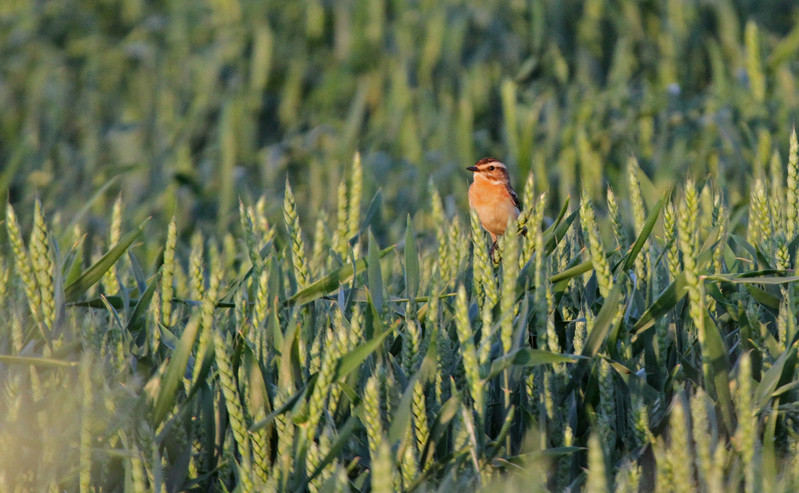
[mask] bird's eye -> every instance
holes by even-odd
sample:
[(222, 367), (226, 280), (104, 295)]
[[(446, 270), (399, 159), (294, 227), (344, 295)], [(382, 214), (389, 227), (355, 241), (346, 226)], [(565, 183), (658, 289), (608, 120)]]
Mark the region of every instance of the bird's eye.
[(489, 171), (493, 171), (495, 169), (495, 165), (494, 167), (493, 165), (488, 167)]

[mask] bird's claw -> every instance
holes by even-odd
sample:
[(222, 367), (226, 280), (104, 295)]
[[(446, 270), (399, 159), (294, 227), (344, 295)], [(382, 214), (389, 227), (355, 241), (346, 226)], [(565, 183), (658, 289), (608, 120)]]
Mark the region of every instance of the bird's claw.
[(498, 242), (493, 242), (491, 247), (489, 251), (489, 256), (493, 263), (498, 264), (501, 259), (498, 260), (494, 255), (496, 251), (497, 243)]

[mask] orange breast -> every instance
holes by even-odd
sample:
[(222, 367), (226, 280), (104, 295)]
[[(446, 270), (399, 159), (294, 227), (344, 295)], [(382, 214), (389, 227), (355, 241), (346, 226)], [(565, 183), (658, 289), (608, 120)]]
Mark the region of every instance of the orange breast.
[(492, 236), (495, 240), (496, 236), (501, 235), (505, 232), (508, 220), (511, 216), (514, 218), (518, 217), (519, 212), (515, 205), (504, 184), (496, 185), (489, 182), (476, 182), (470, 186), (468, 195), (470, 206), (476, 210), (482, 225)]

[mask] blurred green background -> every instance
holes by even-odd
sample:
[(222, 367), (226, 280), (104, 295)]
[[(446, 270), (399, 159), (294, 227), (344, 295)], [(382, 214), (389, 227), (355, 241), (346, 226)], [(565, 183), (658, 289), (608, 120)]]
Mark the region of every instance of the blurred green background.
[[(535, 265), (535, 290), (524, 289), (524, 321), (529, 306), (540, 334), (556, 326), (567, 345), (551, 337), (556, 352), (578, 348), (577, 322), (605, 338), (616, 306), (625, 306), (622, 351), (590, 352), (597, 360), (653, 371), (654, 396), (622, 386), (620, 454), (647, 443), (663, 451), (661, 436), (669, 404), (700, 387), (704, 378), (714, 406), (732, 407), (729, 397), (715, 399), (714, 386), (726, 390), (733, 365), (739, 396), (749, 396), (752, 377), (739, 367), (736, 353), (754, 353), (768, 373), (755, 406), (743, 397), (736, 404), (743, 425), (730, 442), (714, 426), (697, 435), (719, 443), (717, 472), (730, 478), (730, 491), (759, 484), (799, 483), (781, 471), (795, 471), (795, 349), (784, 342), (794, 333), (795, 291), (773, 285), (768, 290), (741, 286), (764, 278), (740, 277), (765, 272), (784, 274), (795, 254), (796, 215), (780, 213), (796, 197), (796, 180), (784, 187), (789, 133), (798, 115), (799, 7), (793, 0), (0, 0), (0, 209), (11, 203), (20, 217), (0, 227), (0, 303), (8, 320), (1, 344), (18, 363), (73, 366), (80, 358), (80, 375), (10, 370), (3, 392), (11, 425), (0, 428), (0, 480), (72, 489), (96, 484), (160, 483), (164, 471), (176, 489), (189, 481), (234, 485), (236, 444), (267, 445), (267, 434), (249, 440), (236, 391), (259, 421), (267, 413), (258, 385), (275, 404), (306, 384), (272, 369), (281, 345), (267, 346), (268, 336), (303, 344), (302, 360), (290, 350), (283, 361), (302, 368), (304, 381), (321, 368), (321, 354), (329, 370), (369, 332), (343, 340), (344, 317), (369, 304), (363, 327), (390, 327), (392, 352), (380, 346), (380, 365), (416, 372), (421, 325), (413, 303), (407, 303), (403, 329), (394, 311), (402, 304), (396, 296), (429, 295), (433, 322), (426, 338), (446, 334), (441, 352), (452, 361), (439, 365), (442, 382), (473, 352), (469, 314), (481, 306), (481, 331), (493, 324), (491, 307), (499, 299), (501, 333), (510, 334), (517, 272), (503, 266), (501, 294), (467, 217), (467, 167), (488, 154), (507, 162), (518, 191), (532, 171), (536, 192), (548, 191), (549, 216), (561, 209), (568, 198), (573, 212), (583, 190), (605, 208), (605, 187), (615, 188), (623, 221), (584, 205), (579, 221), (588, 241), (566, 220), (567, 239)], [(576, 424), (573, 446), (584, 446), (596, 423), (593, 408), (615, 394), (609, 365), (592, 367), (590, 374), (563, 365), (536, 391), (548, 397), (528, 409)], [(204, 299), (203, 326), (217, 341), (199, 344), (196, 355), (207, 357), (210, 343), (217, 371), (209, 378), (193, 372), (193, 388), (206, 385), (217, 401), (186, 397), (179, 388), (198, 327), (195, 300)], [(242, 432), (224, 446), (204, 441), (198, 450), (175, 454), (172, 448), (186, 445), (178, 433), (233, 417)], [(309, 479), (303, 468), (325, 454), (321, 433), (315, 459), (302, 446), (282, 448), (290, 459), (279, 466), (285, 483), (301, 489)], [(347, 256), (367, 253), (344, 304), (320, 298), (345, 277), (338, 268)], [(264, 373), (233, 380), (231, 365), (246, 362), (254, 335), (265, 350)], [(689, 448), (671, 440), (667, 463), (683, 466), (660, 485), (692, 478)], [(657, 352), (649, 332), (645, 358), (634, 353), (630, 329), (658, 318)], [(609, 290), (612, 278), (607, 265), (602, 273), (606, 245), (617, 245), (610, 258), (645, 284), (621, 282)], [(704, 323), (727, 339), (712, 348), (719, 355), (705, 366), (701, 358), (710, 353), (694, 335)], [(311, 444), (320, 413), (291, 413)], [(713, 288), (706, 312), (699, 275), (742, 284)], [(678, 215), (667, 200), (653, 203), (691, 178)], [(145, 235), (128, 238), (105, 263), (100, 256), (146, 218)], [(381, 266), (376, 249), (419, 236)], [(359, 380), (382, 375), (381, 386), (401, 392), (388, 372), (359, 368)], [(568, 458), (569, 473), (551, 481), (584, 477), (584, 465), (593, 461)], [(558, 424), (542, 434), (541, 449), (562, 445)], [(301, 274), (305, 252), (300, 231), (313, 238), (310, 274)], [(461, 459), (442, 459), (442, 476), (476, 478), (459, 474)], [(262, 276), (251, 276), (247, 265), (259, 265), (258, 248), (278, 238), (267, 250)], [(311, 278), (313, 298), (306, 306), (289, 304)], [(562, 305), (551, 311), (542, 286), (559, 287)], [(360, 430), (349, 446), (364, 458), (362, 446), (376, 437)], [(65, 301), (118, 293), (116, 309), (107, 296), (66, 308)], [(285, 180), (291, 180), (299, 219), (287, 199), (284, 222)], [(363, 165), (363, 189), (353, 185), (358, 151)], [(490, 441), (480, 445), (480, 459), (500, 457)], [(567, 401), (580, 421), (545, 403)], [(369, 199), (382, 192), (376, 219), (367, 214)], [(633, 253), (621, 222), (643, 241)], [(45, 344), (48, 326), (56, 326), (55, 354)], [(520, 411), (511, 434), (533, 423)], [(634, 411), (648, 436), (631, 434)], [(757, 419), (770, 419), (762, 438), (755, 438)], [(175, 410), (173, 433), (157, 430)], [(652, 303), (664, 280), (676, 287)], [(451, 433), (474, 426), (456, 417)], [(652, 229), (665, 201), (664, 227)], [(749, 212), (750, 184), (761, 184)], [(96, 301), (109, 313), (79, 308)], [(362, 482), (368, 466), (352, 461)], [(350, 251), (347, 239), (367, 225)], [(498, 399), (500, 386), (497, 378), (487, 388)], [(175, 340), (189, 333), (174, 359)], [(711, 239), (703, 250), (691, 244), (700, 238)], [(695, 255), (714, 266), (698, 270)], [(478, 372), (468, 392), (479, 395)], [(248, 312), (259, 314), (246, 334)], [(480, 349), (484, 369), (493, 355)], [(588, 467), (603, 481), (604, 467)]]
[(40, 196), (46, 210), (68, 220), (104, 185), (111, 184), (90, 204), (100, 230), (112, 199), (122, 192), (127, 227), (152, 214), (154, 232), (176, 214), (181, 229), (199, 226), (222, 233), (237, 225), (237, 198), (250, 202), (265, 194), (269, 214), (277, 219), (286, 178), (292, 181), (306, 227), (335, 208), (335, 188), (356, 150), (363, 155), (366, 198), (382, 187), (385, 207), (375, 232), (394, 241), (403, 232), (405, 214), (428, 208), (428, 181), (440, 189), (449, 213), (465, 213), (467, 173), (462, 168), (489, 154), (509, 164), (517, 189), (532, 170), (538, 191), (549, 189), (554, 207), (583, 187), (598, 198), (607, 184), (624, 191), (623, 164), (633, 154), (653, 184), (643, 183), (644, 191), (662, 190), (685, 177), (712, 178), (733, 206), (746, 200), (750, 179), (785, 160), (789, 132), (797, 113), (798, 8), (793, 1), (682, 0), (669, 2), (616, 0), (405, 1), (399, 0), (285, 1), (4, 0), (0, 10), (0, 186), (23, 214), (31, 214), (34, 196)]

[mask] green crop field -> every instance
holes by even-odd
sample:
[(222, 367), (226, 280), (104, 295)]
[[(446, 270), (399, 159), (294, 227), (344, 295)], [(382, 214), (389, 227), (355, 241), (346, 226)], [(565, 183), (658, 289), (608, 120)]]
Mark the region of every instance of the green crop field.
[[(0, 492), (406, 491), (769, 492), (799, 490), (799, 276), (799, 144), (793, 128), (799, 109), (799, 6), (788, 0), (490, 0), (481, 2), (417, 0), (5, 0), (0, 3), (0, 300)], [(495, 261), (489, 255), (490, 239), (467, 202), (468, 167), (486, 155), (506, 162), (524, 208), (518, 222), (500, 241)]]

